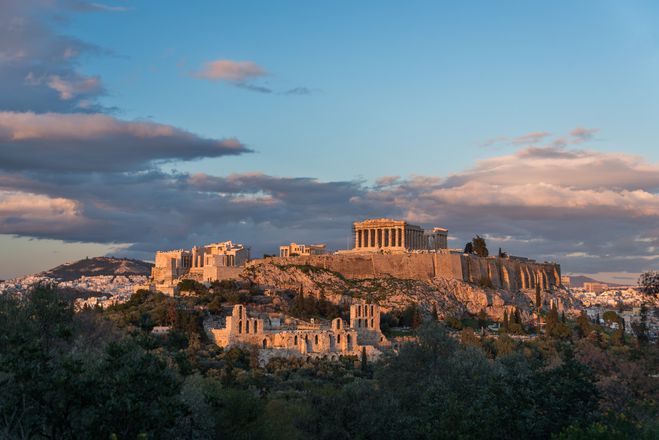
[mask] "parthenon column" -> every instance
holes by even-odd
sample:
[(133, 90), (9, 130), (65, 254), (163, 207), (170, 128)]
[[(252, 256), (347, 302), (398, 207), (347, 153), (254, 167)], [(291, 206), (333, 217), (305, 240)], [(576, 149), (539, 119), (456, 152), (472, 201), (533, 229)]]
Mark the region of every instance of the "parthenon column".
[(381, 246), (380, 239), (380, 228), (376, 228), (374, 229), (375, 233), (375, 247), (379, 247)]

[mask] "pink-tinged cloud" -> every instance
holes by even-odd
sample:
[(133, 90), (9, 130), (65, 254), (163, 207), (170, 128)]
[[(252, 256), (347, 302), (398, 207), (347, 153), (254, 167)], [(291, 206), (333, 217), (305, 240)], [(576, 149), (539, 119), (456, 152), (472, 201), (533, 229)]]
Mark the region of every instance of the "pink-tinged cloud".
[(126, 121), (102, 114), (75, 114), (16, 112), (0, 112), (0, 169), (11, 170), (49, 170), (54, 172), (69, 171), (133, 171), (152, 168), (155, 164), (167, 161), (186, 160), (242, 154), (251, 151), (236, 139), (208, 139), (169, 125), (143, 121)]
[(542, 141), (548, 137), (552, 134), (548, 132), (532, 132), (512, 139), (511, 143), (515, 145), (533, 145), (538, 143)]
[(47, 84), (51, 89), (56, 90), (59, 94), (61, 100), (70, 100), (80, 96), (89, 95), (97, 95), (101, 93), (103, 89), (100, 78), (97, 76), (77, 77), (73, 79), (66, 79), (57, 75), (53, 75), (48, 78)]
[(20, 234), (27, 232), (33, 233), (37, 230), (52, 233), (80, 225), (84, 221), (84, 217), (80, 214), (78, 203), (74, 200), (58, 197), (54, 197), (18, 191), (6, 191), (0, 190), (0, 233)]
[(570, 136), (572, 136), (572, 143), (580, 143), (585, 142), (591, 140), (594, 136), (599, 130), (595, 128), (589, 128), (577, 127), (570, 132)]
[(237, 83), (243, 83), (248, 80), (267, 75), (267, 73), (262, 67), (251, 61), (237, 61), (222, 59), (207, 62), (200, 71), (194, 72), (194, 76), (204, 79), (216, 81), (227, 81)]

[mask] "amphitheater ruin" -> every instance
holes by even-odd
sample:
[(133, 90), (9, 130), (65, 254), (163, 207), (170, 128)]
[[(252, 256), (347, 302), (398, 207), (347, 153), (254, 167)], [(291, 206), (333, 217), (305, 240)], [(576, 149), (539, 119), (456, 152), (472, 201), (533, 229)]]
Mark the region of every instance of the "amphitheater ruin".
[(324, 358), (335, 360), (342, 356), (360, 356), (364, 352), (369, 359), (376, 359), (382, 354), (382, 350), (391, 347), (390, 343), (380, 330), (380, 309), (377, 304), (357, 303), (350, 306), (350, 319), (347, 324), (342, 318), (336, 318), (330, 321), (308, 322), (274, 313), (248, 313), (248, 308), (243, 304), (234, 305), (229, 316), (225, 318), (223, 327), (210, 326), (207, 331), (212, 340), (220, 347), (254, 347), (260, 350), (259, 357), (262, 362), (273, 356), (289, 357)]

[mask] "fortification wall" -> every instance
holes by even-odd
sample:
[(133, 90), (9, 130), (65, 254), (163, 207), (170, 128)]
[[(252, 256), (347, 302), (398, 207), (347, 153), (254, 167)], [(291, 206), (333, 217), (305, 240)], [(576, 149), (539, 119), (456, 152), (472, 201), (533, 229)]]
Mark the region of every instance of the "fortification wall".
[(473, 255), (426, 253), (410, 253), (392, 254), (357, 253), (353, 254), (321, 255), (286, 257), (275, 257), (270, 260), (276, 264), (310, 265), (337, 272), (350, 279), (390, 277), (427, 281), (436, 278), (451, 278), (473, 283), (484, 283), (489, 281), (495, 287), (513, 291), (535, 288), (536, 281), (544, 289), (560, 286), (560, 265), (552, 263), (538, 263), (523, 259), (490, 257), (484, 258)]

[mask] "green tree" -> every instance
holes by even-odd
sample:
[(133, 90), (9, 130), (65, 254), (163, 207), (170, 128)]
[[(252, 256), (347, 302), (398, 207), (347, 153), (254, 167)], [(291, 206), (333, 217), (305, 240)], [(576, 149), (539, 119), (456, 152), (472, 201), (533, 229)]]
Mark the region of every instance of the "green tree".
[(472, 239), (473, 251), (474, 253), (481, 257), (485, 257), (489, 256), (489, 252), (487, 248), (486, 242), (484, 238), (478, 235), (477, 235)]
[(659, 294), (659, 271), (649, 271), (642, 274), (639, 278), (639, 290), (645, 295), (654, 297)]

